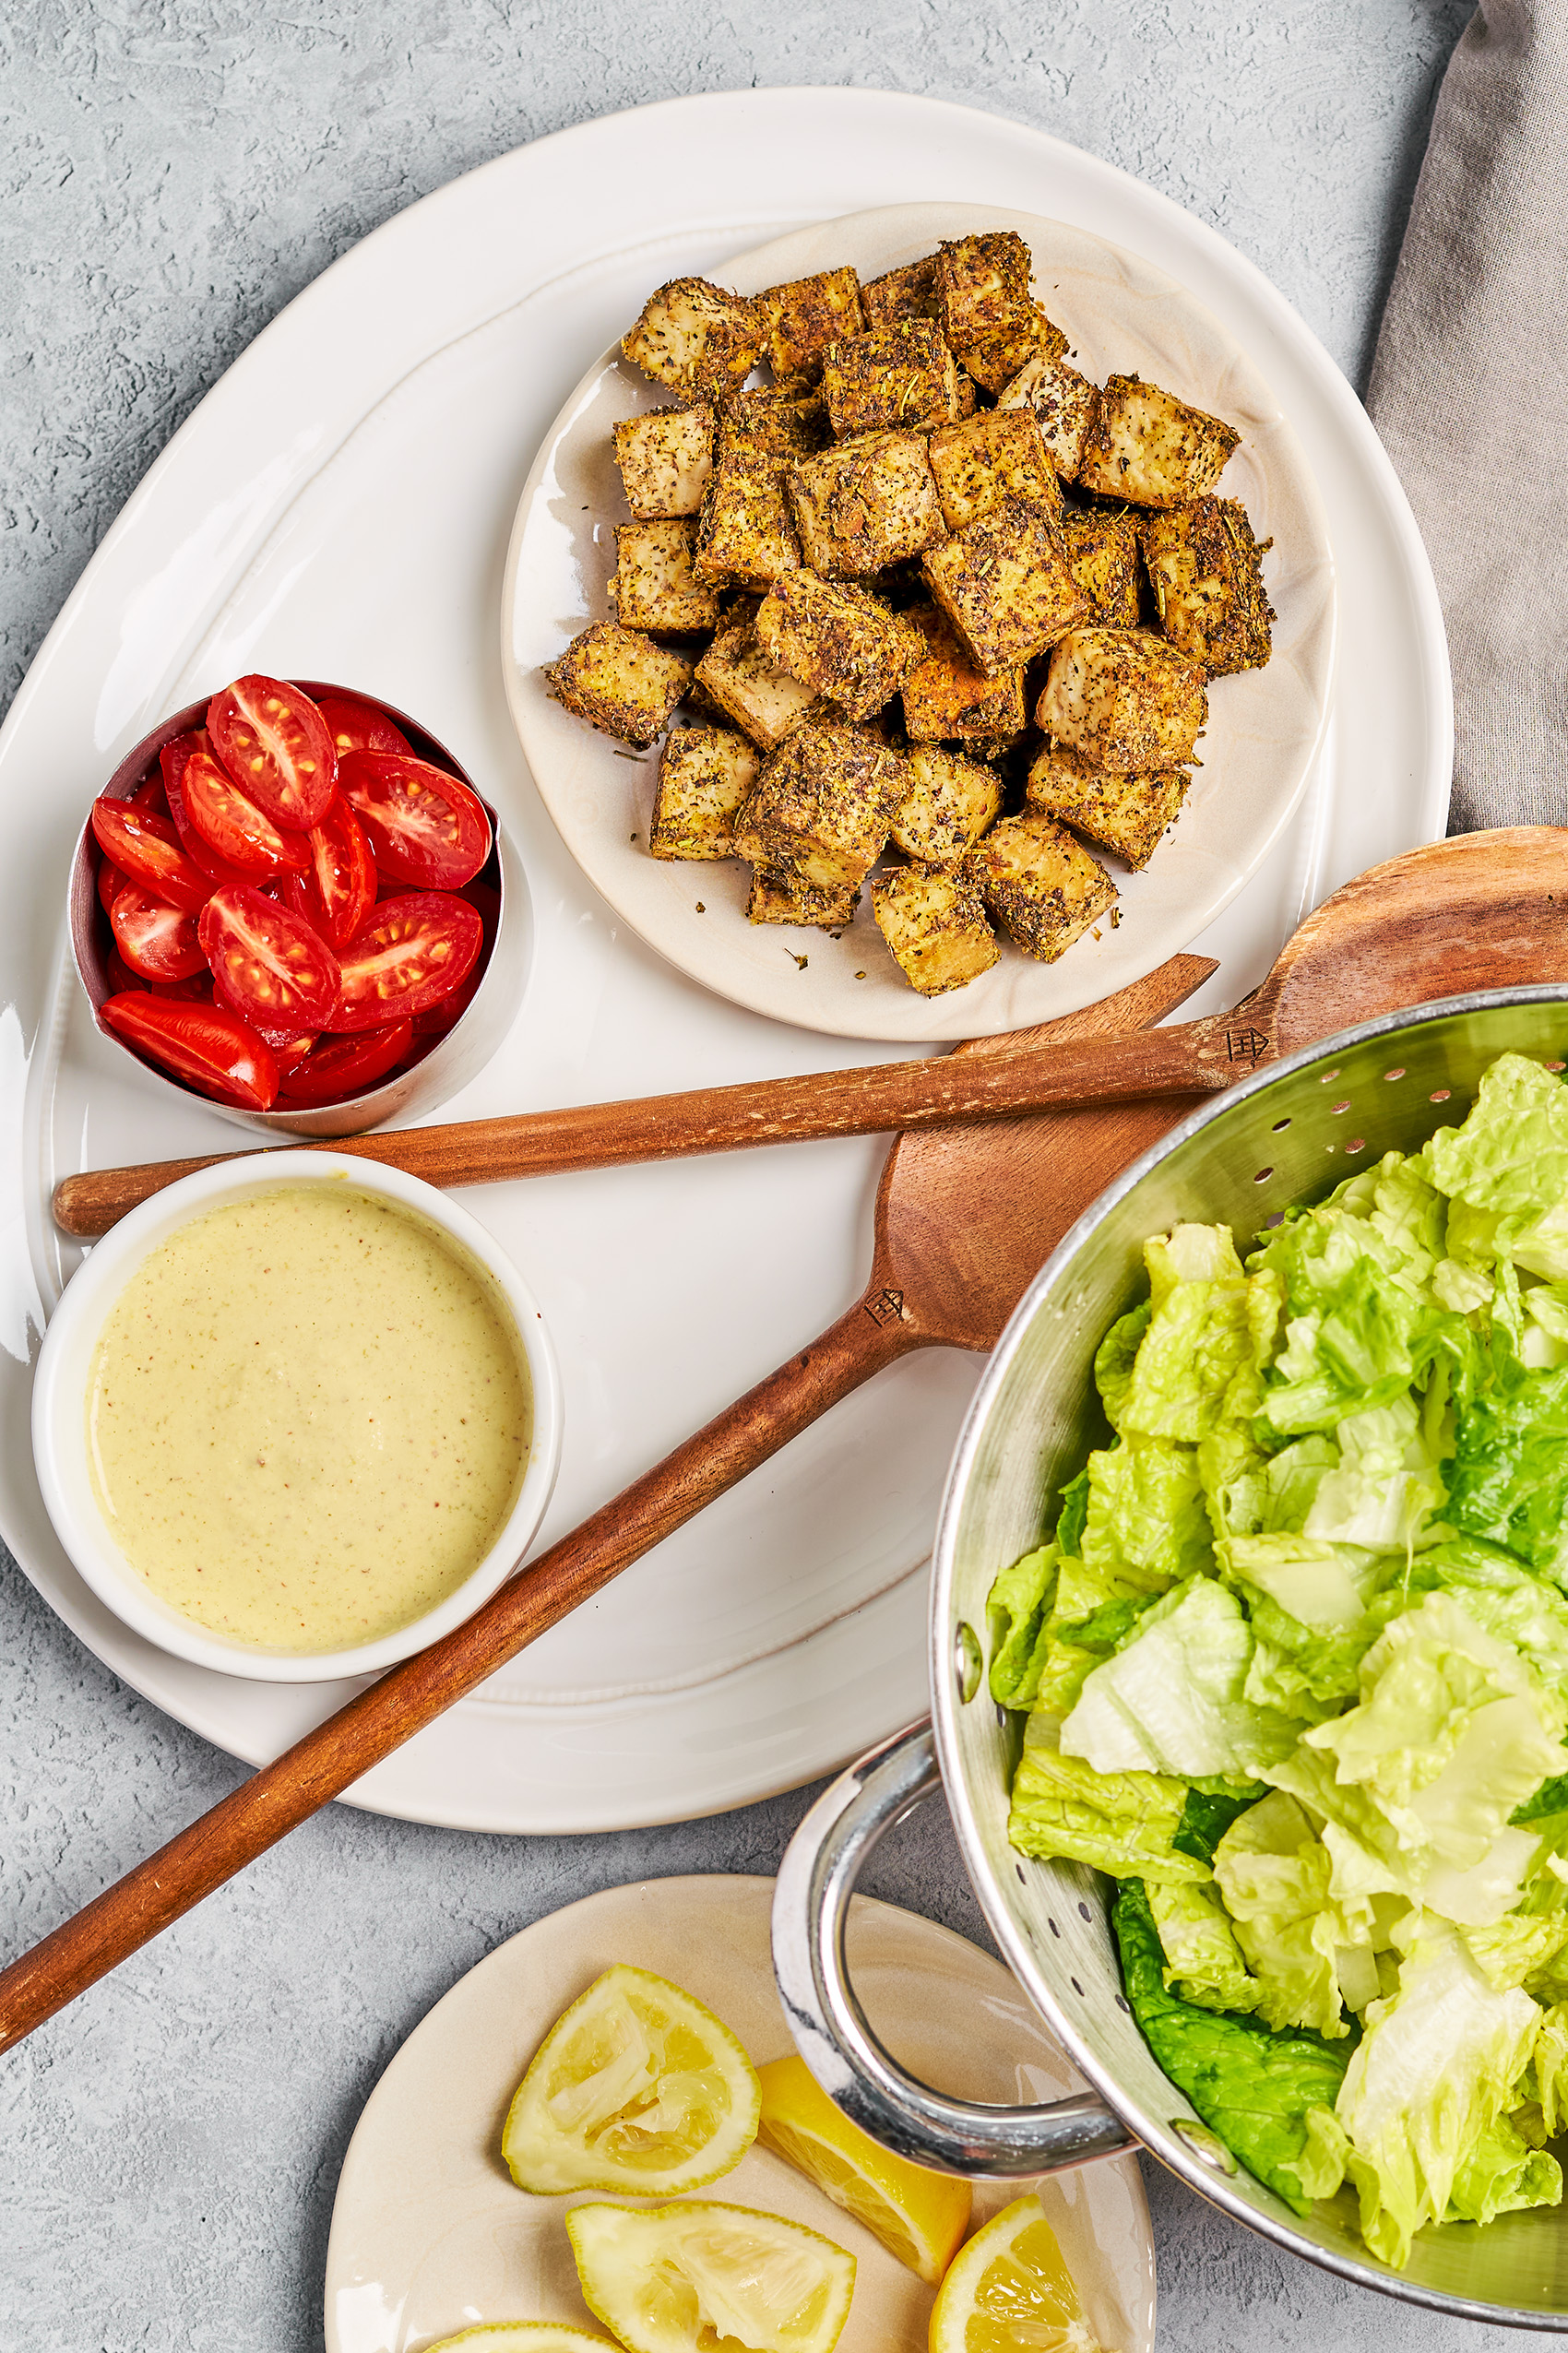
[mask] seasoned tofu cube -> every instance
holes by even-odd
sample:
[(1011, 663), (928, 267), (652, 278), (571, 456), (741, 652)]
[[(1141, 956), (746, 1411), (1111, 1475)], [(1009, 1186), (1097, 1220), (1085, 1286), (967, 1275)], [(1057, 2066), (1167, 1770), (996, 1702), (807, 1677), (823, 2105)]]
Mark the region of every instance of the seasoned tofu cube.
[(1217, 675), (1265, 665), (1270, 657), (1272, 612), (1261, 576), (1261, 557), (1272, 541), (1256, 543), (1244, 507), (1238, 502), (1211, 496), (1146, 517), (1140, 535), (1164, 635), (1176, 648)]
[(1008, 493), (970, 527), (925, 553), (921, 567), (934, 598), (947, 613), (979, 667), (990, 676), (1014, 669), (1047, 648), (1087, 614), (1087, 600), (1072, 575), (1061, 529), (1048, 513)]
[(1063, 529), (1071, 571), (1089, 600), (1091, 621), (1113, 627), (1135, 628), (1141, 617), (1141, 579), (1138, 528), (1130, 515), (1077, 510), (1063, 515)]
[(631, 514), (639, 521), (675, 519), (696, 514), (708, 480), (714, 443), (714, 411), (705, 403), (685, 407), (653, 410), (616, 424), (613, 429), (614, 452)]
[(1135, 775), (1191, 764), (1195, 742), (1207, 716), (1206, 671), (1149, 631), (1090, 627), (1073, 630), (1054, 647), (1045, 686), (1036, 705), (1036, 722), (1050, 740), (1074, 751), (1098, 769)]
[(761, 604), (754, 624), (757, 645), (771, 664), (837, 704), (851, 720), (868, 719), (895, 696), (926, 649), (921, 632), (863, 588), (801, 569), (778, 581)]
[(960, 370), (957, 375), (957, 414), (960, 421), (975, 416), (980, 406), (975, 379)]
[(744, 446), (719, 457), (714, 465), (698, 525), (695, 569), (698, 581), (763, 590), (802, 561), (785, 495), (782, 460)]
[(980, 893), (992, 915), (1020, 948), (1043, 961), (1056, 961), (1096, 920), (1115, 905), (1118, 894), (1109, 873), (1066, 828), (1041, 811), (1033, 810), (999, 823), (963, 862), (961, 873)]
[(823, 366), (822, 389), (835, 437), (844, 439), (882, 430), (922, 431), (957, 416), (957, 374), (953, 358), (935, 322), (910, 318), (830, 345)]
[(810, 719), (764, 762), (755, 790), (736, 820), (735, 838), (742, 853), (755, 863), (782, 865), (809, 885), (830, 890), (858, 886), (885, 848), (893, 814), (904, 795), (904, 762), (867, 729)]
[(943, 243), (938, 254), (940, 317), (949, 345), (959, 357), (982, 339), (1027, 326), (1033, 307), (1030, 287), (1032, 258), (1026, 241), (1014, 231), (998, 231)]
[(873, 328), (888, 326), (898, 320), (919, 318), (940, 321), (941, 273), (939, 256), (931, 255), (866, 283), (861, 289), (861, 301), (868, 324)]
[(623, 354), (650, 377), (693, 398), (707, 398), (740, 386), (762, 354), (766, 322), (756, 303), (697, 277), (670, 281), (648, 298), (636, 325), (622, 340)]
[(967, 346), (960, 356), (963, 366), (987, 392), (998, 397), (1033, 358), (1042, 355), (1058, 360), (1067, 348), (1067, 339), (1039, 304), (1033, 304), (1028, 320), (1016, 327), (1000, 330)]
[(664, 743), (648, 844), (654, 857), (670, 860), (714, 860), (735, 856), (731, 825), (735, 812), (754, 789), (760, 766), (760, 754), (744, 737), (726, 729), (695, 725), (673, 730)]
[(719, 600), (713, 588), (697, 579), (693, 569), (696, 525), (691, 521), (637, 522), (616, 528), (617, 566), (607, 586), (612, 613), (624, 626), (663, 635), (713, 630), (719, 621)]
[(977, 890), (955, 871), (913, 864), (895, 871), (873, 884), (873, 902), (876, 923), (909, 984), (923, 995), (932, 996), (967, 984), (997, 962), (1000, 952)]
[(909, 612), (926, 640), (926, 655), (906, 682), (902, 693), (906, 732), (912, 742), (952, 741), (1005, 743), (1020, 734), (1028, 722), (1022, 665), (990, 678), (976, 667), (943, 613), (928, 605)]
[(831, 343), (860, 332), (865, 324), (858, 274), (848, 266), (767, 289), (757, 300), (766, 323), (767, 354), (778, 382), (792, 388), (814, 384), (821, 374), (824, 356)]
[(1003, 784), (992, 768), (926, 743), (916, 743), (907, 755), (908, 789), (894, 815), (889, 837), (895, 846), (912, 860), (928, 866), (941, 866), (956, 861), (980, 839), (1000, 813)]
[(770, 387), (745, 389), (721, 399), (718, 410), (718, 450), (720, 455), (743, 447), (790, 461), (814, 454), (828, 446), (831, 436), (826, 410), (818, 394), (797, 396)]
[(805, 564), (826, 577), (861, 577), (915, 556), (943, 535), (942, 515), (923, 436), (913, 434), (882, 434), (851, 440), (796, 466), (788, 476), (789, 494)]
[(720, 630), (696, 667), (695, 683), (717, 707), (738, 725), (756, 746), (770, 753), (797, 728), (820, 699), (813, 690), (773, 666), (757, 645), (752, 622), (742, 618)]
[(1004, 411), (997, 408), (966, 422), (939, 427), (929, 434), (929, 459), (945, 521), (951, 531), (958, 532), (990, 510), (1009, 493), (1054, 515), (1062, 505), (1059, 479), (1045, 450), (1033, 413), (1027, 409)]
[(567, 709), (605, 732), (642, 749), (651, 744), (663, 730), (692, 677), (695, 665), (690, 660), (655, 643), (649, 636), (616, 624), (596, 624), (584, 630), (544, 673), (552, 692)]
[(1095, 424), (1087, 439), (1077, 479), (1085, 490), (1149, 506), (1169, 508), (1207, 494), (1240, 440), (1240, 434), (1227, 423), (1135, 377), (1112, 375), (1100, 395)]
[(1089, 767), (1072, 753), (1048, 745), (1030, 767), (1025, 802), (1059, 819), (1124, 860), (1132, 869), (1143, 868), (1179, 814), (1191, 780), (1185, 771), (1175, 767), (1141, 775), (1099, 772)]
[(786, 869), (763, 867), (754, 868), (747, 911), (750, 922), (809, 926), (837, 931), (849, 924), (861, 900), (861, 889), (854, 885), (826, 889), (814, 887)]
[(1069, 481), (1076, 477), (1098, 410), (1099, 388), (1057, 354), (1040, 347), (999, 393), (997, 405), (1000, 410), (1028, 408), (1034, 411), (1046, 449), (1058, 474)]

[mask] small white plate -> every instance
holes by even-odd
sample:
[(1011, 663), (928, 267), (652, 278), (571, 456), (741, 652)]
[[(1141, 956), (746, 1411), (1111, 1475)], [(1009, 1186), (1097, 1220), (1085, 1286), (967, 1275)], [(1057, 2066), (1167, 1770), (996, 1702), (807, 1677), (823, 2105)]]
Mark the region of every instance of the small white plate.
[(843, 933), (751, 925), (745, 912), (751, 871), (737, 862), (655, 861), (647, 847), (659, 747), (637, 755), (572, 716), (551, 695), (541, 671), (588, 622), (606, 620), (616, 524), (629, 518), (613, 458), (612, 424), (671, 399), (612, 350), (596, 361), (560, 411), (537, 458), (514, 523), (503, 598), (503, 656), (509, 707), (538, 788), (569, 850), (612, 908), (675, 967), (743, 1007), (837, 1036), (936, 1041), (992, 1034), (1063, 1016), (1131, 983), (1187, 945), (1254, 873), (1304, 791), (1328, 716), (1337, 600), (1325, 516), (1306, 457), (1275, 395), (1241, 345), (1187, 289), (1138, 256), (1073, 225), (990, 207), (925, 204), (863, 212), (779, 239), (727, 265), (722, 279), (743, 293), (852, 261), (863, 280), (930, 253), (940, 242), (988, 228), (1016, 228), (1032, 249), (1037, 290), (1087, 374), (1139, 374), (1234, 425), (1242, 435), (1219, 487), (1244, 504), (1259, 541), (1273, 540), (1263, 572), (1277, 617), (1267, 667), (1214, 682), (1199, 767), (1178, 826), (1140, 873), (1107, 856), (1122, 896), (1120, 928), (1102, 923), (1051, 965), (1004, 944), (999, 963), (967, 987), (927, 1000), (908, 986), (878, 933), (868, 897)]
[[(550, 2025), (608, 1966), (624, 1961), (674, 1979), (723, 2018), (759, 2066), (794, 2050), (773, 1980), (768, 1934), (774, 1882), (759, 1876), (695, 1875), (608, 1889), (536, 1922), (487, 1956), (439, 2002), (398, 2051), (366, 2104), (346, 2155), (335, 2203), (324, 2284), (326, 2353), (415, 2353), (468, 2326), (507, 2320), (555, 2320), (599, 2331), (579, 2293), (563, 2216), (592, 2193), (544, 2198), (517, 2191), (500, 2156), (500, 2133), (514, 2090)], [(943, 2091), (992, 2103), (1048, 2101), (1085, 2088), (1002, 1964), (949, 1930), (890, 1905), (856, 1897), (848, 1927), (850, 1969), (871, 2020), (898, 2060)], [(1017, 2197), (1038, 2190), (1100, 2343), (1116, 2353), (1152, 2353), (1155, 2312), (1154, 2253), (1146, 2198), (1136, 2160), (1129, 2156), (1039, 2180), (975, 2184), (975, 2227)], [(772, 2211), (820, 2230), (857, 2256), (856, 2293), (839, 2353), (924, 2353), (933, 2293), (876, 2240), (772, 2152), (755, 2147), (733, 2172), (695, 2195)]]

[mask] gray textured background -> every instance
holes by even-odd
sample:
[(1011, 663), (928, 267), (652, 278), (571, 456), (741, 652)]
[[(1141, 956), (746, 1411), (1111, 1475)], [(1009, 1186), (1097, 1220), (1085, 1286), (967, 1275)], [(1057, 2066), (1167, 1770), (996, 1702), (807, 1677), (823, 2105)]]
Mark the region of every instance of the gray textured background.
[[(296, 0), (287, 14), (213, 0), (13, 0), (0, 32), (0, 696), (6, 703), (96, 542), (154, 455), (228, 363), (300, 288), (374, 226), (457, 173), (534, 137), (609, 110), (683, 92), (794, 83), (886, 86), (964, 101), (1035, 124), (1127, 168), (1221, 230), (1281, 287), (1360, 386), (1443, 68), (1469, 0), (1110, 0), (959, 7), (931, 0), (863, 0), (851, 31), (842, 6), (805, 0), (784, 10), (654, 0)], [(390, 2054), (434, 1999), (499, 1939), (574, 1896), (636, 1877), (698, 1869), (771, 1871), (806, 1800), (805, 1792), (701, 1824), (588, 1840), (505, 1841), (401, 1825), (333, 1808), (2, 2063), (0, 2353), (128, 2353), (133, 2347), (307, 2353), (320, 2345), (320, 2281), (337, 2170), (359, 2109)], [(0, 1769), (6, 1950), (27, 1944), (238, 1780), (241, 1768), (139, 1700), (79, 1647), (0, 1554)], [(1398, 2353), (1462, 2353), (1495, 2335), (1350, 2290), (1231, 2228), (1150, 2166), (1168, 2353), (1349, 2353), (1376, 2340)], [(881, 1857), (868, 1885), (984, 1939), (950, 1836), (928, 1809)]]

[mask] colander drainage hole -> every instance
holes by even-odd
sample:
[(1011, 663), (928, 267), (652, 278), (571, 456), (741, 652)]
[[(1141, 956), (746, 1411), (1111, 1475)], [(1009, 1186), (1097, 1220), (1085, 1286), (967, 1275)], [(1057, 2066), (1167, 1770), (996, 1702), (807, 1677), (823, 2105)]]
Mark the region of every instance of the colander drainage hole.
[(1406, 1076), (1406, 1070), (1402, 1065), (1389, 1070), (1384, 1075), (1384, 1082), (1395, 1082)]
[(1434, 1103), (1443, 1103), (1451, 1099), (1451, 1090), (1443, 1087), (1431, 1092), (1428, 1099)]
[(1265, 1221), (1265, 1230), (1277, 1229), (1284, 1223), (1284, 1212), (1276, 1212), (1270, 1214)]
[(1365, 1139), (1356, 1138), (1348, 1143), (1345, 1148), (1348, 1155), (1360, 1153), (1365, 1147)]
[(1542, 1066), (1548, 1071), (1553, 1073), (1562, 1073), (1568, 1065), (1559, 1061), (1549, 1061)]
[(1084, 1902), (1080, 1901), (1078, 1907), (1079, 1914), (1086, 1922), (1092, 1921), (1092, 1917), (1089, 1907)]
[(1327, 1085), (1337, 1079), (1340, 1074), (1337, 1067), (1321, 1074), (1320, 1084)]
[(1289, 1128), (1291, 1123), (1289, 1117), (1286, 1116), (1273, 1123), (1273, 1133), (1279, 1133)]
[(1061, 1931), (1053, 1918), (1048, 1918), (1048, 1927), (1054, 1937), (1060, 1938)]
[(1115, 1997), (1116, 2006), (1126, 2014), (1131, 2015), (1130, 2005), (1124, 1996), (1119, 1993)]
[(1273, 1175), (1273, 1166), (1266, 1166), (1255, 1173), (1253, 1183), (1262, 1183)]
[(1021, 1884), (1027, 1884), (1027, 1876), (1021, 1864), (1016, 1864), (1016, 1874)]
[(1070, 1982), (1075, 1991), (1080, 1998), (1084, 1998), (1084, 1990), (1077, 1979), (1074, 1977), (1070, 1979)]
[(1350, 1099), (1343, 1099), (1332, 1107), (1332, 1113), (1336, 1116), (1341, 1115), (1350, 1108)]

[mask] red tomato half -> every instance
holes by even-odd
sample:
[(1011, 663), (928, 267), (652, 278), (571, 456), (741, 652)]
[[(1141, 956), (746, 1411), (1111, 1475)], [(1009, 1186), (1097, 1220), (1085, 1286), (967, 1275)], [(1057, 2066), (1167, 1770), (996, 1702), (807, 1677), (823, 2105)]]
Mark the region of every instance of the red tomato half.
[(317, 707), (332, 738), (336, 755), (340, 759), (350, 750), (413, 756), (412, 747), (396, 726), (376, 707), (353, 697), (324, 697)]
[(425, 889), (456, 890), (477, 875), (489, 855), (492, 831), (482, 804), (468, 787), (435, 767), (410, 756), (354, 751), (345, 754), (340, 767), (340, 787), (368, 833), (377, 865), (385, 874)]
[(338, 1009), (327, 1027), (337, 1033), (352, 1033), (408, 1019), (429, 1009), (459, 987), (478, 959), (482, 945), (482, 923), (477, 911), (461, 897), (426, 891), (381, 901), (340, 960), (341, 994)]
[(100, 902), (106, 915), (111, 912), (115, 897), (128, 885), (129, 877), (101, 854), (97, 876), (97, 892)]
[(326, 1028), (339, 1003), (339, 966), (330, 949), (310, 925), (275, 900), (244, 885), (222, 888), (210, 897), (199, 916), (198, 936), (220, 994), (244, 1020), (296, 1035)]
[(197, 750), (187, 757), (178, 781), (186, 816), (211, 851), (243, 875), (253, 878), (288, 868), (303, 873), (309, 861), (306, 846), (300, 834), (284, 834), (240, 788), (209, 751)]
[(159, 982), (182, 980), (205, 969), (206, 959), (197, 937), (197, 921), (188, 910), (173, 908), (133, 882), (116, 896), (110, 916), (115, 942), (124, 961), (143, 980)]
[(134, 805), (160, 815), (168, 814), (161, 774), (158, 772), (149, 772), (136, 788), (130, 798)]
[(209, 893), (210, 884), (183, 851), (172, 821), (126, 802), (101, 798), (91, 805), (92, 830), (105, 857), (129, 879), (172, 905), (197, 913)]
[[(351, 809), (340, 794), (336, 794), (324, 820), (308, 836), (312, 867), (299, 887), (303, 902), (295, 909), (322, 931), (331, 946), (339, 953), (359, 932), (376, 900), (378, 878), (369, 842)], [(296, 904), (291, 893), (288, 903)]]
[(337, 784), (337, 758), (329, 731), (315, 704), (288, 682), (251, 674), (233, 683), (212, 699), (206, 721), (218, 757), (251, 800), (279, 826), (303, 832), (322, 820)]
[(301, 1064), (285, 1074), (279, 1089), (283, 1099), (306, 1105), (327, 1104), (358, 1094), (391, 1071), (406, 1055), (414, 1040), (411, 1024), (405, 1020), (319, 1043)]
[(144, 992), (149, 985), (130, 970), (115, 948), (111, 945), (106, 957), (106, 973), (113, 994)]
[(208, 880), (210, 887), (248, 880), (248, 875), (219, 855), (192, 824), (184, 798), (183, 778), (185, 763), (197, 752), (212, 759), (211, 746), (204, 731), (192, 731), (172, 740), (160, 754), (166, 804), (184, 850)]
[(278, 1070), (271, 1050), (235, 1016), (221, 1006), (179, 1002), (140, 992), (110, 997), (100, 1008), (100, 1018), (129, 1045), (205, 1095), (254, 1110), (267, 1110), (278, 1093)]

